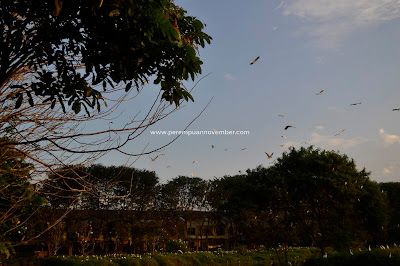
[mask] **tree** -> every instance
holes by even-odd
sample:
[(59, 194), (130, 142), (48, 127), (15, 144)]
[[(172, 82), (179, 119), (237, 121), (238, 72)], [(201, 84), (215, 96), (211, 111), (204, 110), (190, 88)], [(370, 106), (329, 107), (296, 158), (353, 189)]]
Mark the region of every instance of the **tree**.
[(220, 215), (226, 215), (235, 222), (236, 226), (244, 228), (238, 233), (243, 236), (245, 243), (265, 244), (272, 247), (278, 252), (279, 247), (283, 248), (285, 261), (280, 261), (284, 266), (288, 264), (287, 250), (290, 245), (310, 245), (319, 247), (323, 256), (327, 247), (331, 246), (339, 250), (365, 245), (382, 234), (386, 221), (386, 201), (377, 184), (369, 179), (369, 174), (365, 169), (358, 171), (355, 162), (339, 152), (316, 149), (312, 147), (297, 150), (292, 148), (281, 156), (273, 166), (266, 168), (260, 166), (252, 170), (247, 170), (245, 174), (222, 178), (214, 181), (210, 199), (211, 205), (219, 211)]
[[(158, 188), (158, 178), (154, 172), (147, 171), (124, 166), (104, 166), (100, 164), (95, 164), (89, 166), (77, 168), (66, 167), (63, 172), (60, 170), (55, 174), (50, 175), (40, 192), (47, 196), (48, 202), (50, 208), (57, 209), (68, 209), (73, 203), (73, 207), (77, 209), (94, 210), (117, 210), (117, 209), (142, 211), (151, 209), (154, 206)], [(60, 173), (63, 178), (58, 178)]]
[(374, 234), (382, 233), (382, 228), (385, 224), (386, 219), (385, 210), (386, 204), (378, 185), (369, 179), (369, 173), (364, 169), (359, 172), (353, 159), (334, 151), (316, 149), (312, 147), (297, 150), (293, 148), (287, 153), (282, 154), (282, 158), (278, 158), (276, 164), (271, 167), (275, 175), (282, 179), (289, 195), (294, 195), (299, 205), (297, 210), (304, 221), (303, 226), (311, 239), (320, 249), (322, 256), (325, 252), (325, 248), (330, 245), (340, 250), (348, 248), (354, 245), (362, 245), (371, 240)]
[[(140, 136), (151, 125), (175, 112), (181, 101), (194, 100), (181, 81), (192, 79), (201, 72), (201, 61), (197, 55), (198, 49), (211, 41), (210, 37), (202, 31), (204, 25), (194, 17), (186, 16), (185, 11), (168, 0), (154, 1), (135, 0), (131, 1), (97, 0), (88, 1), (74, 0), (70, 1), (46, 0), (39, 4), (29, 1), (16, 1), (0, 3), (0, 24), (3, 34), (0, 49), (0, 149), (13, 150), (13, 154), (24, 156), (27, 163), (31, 165), (30, 178), (41, 186), (51, 185), (55, 195), (69, 194), (68, 190), (81, 195), (89, 193), (95, 196), (99, 189), (83, 174), (74, 179), (63, 175), (75, 171), (75, 175), (82, 166), (91, 164), (108, 152), (115, 151), (136, 158), (141, 155), (151, 153), (163, 147), (148, 150), (146, 145), (141, 151), (129, 152), (122, 149), (126, 144)], [(85, 126), (96, 120), (113, 119), (118, 106), (129, 97), (136, 97), (150, 80), (160, 85), (160, 93), (142, 117), (138, 113), (118, 127), (106, 122), (104, 128), (88, 132)], [(54, 176), (50, 182), (42, 179), (49, 173)], [(74, 204), (75, 195), (69, 201), (59, 202), (63, 204)], [(102, 102), (108, 108), (100, 108)]]
[[(0, 146), (0, 254), (5, 254), (7, 258), (12, 251), (12, 247), (15, 242), (22, 241), (25, 237), (26, 222), (32, 212), (36, 211), (38, 207), (44, 203), (44, 198), (40, 197), (35, 192), (35, 186), (30, 182), (31, 178), (30, 173), (33, 169), (31, 164), (25, 162), (25, 158), (24, 154), (18, 152), (11, 148), (3, 147)], [(1, 141), (8, 141), (6, 138)]]
[(38, 103), (31, 95), (35, 94), (45, 101), (50, 101), (52, 109), (58, 101), (65, 112), (67, 104), (77, 113), (85, 109), (89, 114), (89, 109), (96, 107), (100, 110), (100, 100), (104, 100), (101, 91), (95, 87), (100, 84), (105, 91), (109, 84), (112, 87), (122, 82), (127, 85), (123, 88), (127, 91), (131, 89), (133, 84), (137, 87), (154, 77), (154, 84), (161, 84), (162, 98), (177, 105), (181, 99), (192, 99), (191, 95), (181, 86), (179, 81), (193, 78), (201, 72), (201, 61), (196, 55), (197, 46), (204, 47), (205, 42), (210, 43), (211, 38), (202, 31), (204, 25), (194, 17), (184, 15), (186, 11), (169, 0), (148, 1), (144, 0), (122, 1), (112, 0), (72, 1), (50, 0), (42, 1), (40, 5), (34, 2), (18, 0), (11, 2), (3, 2), (0, 6), (0, 26), (3, 31), (0, 47), (0, 88), (24, 68), (32, 75), (32, 81), (11, 86), (19, 90), (13, 97), (17, 109), (26, 98), (31, 106)]
[(180, 176), (170, 181), (166, 184), (162, 186), (161, 191), (161, 201), (165, 208), (170, 210), (181, 211), (185, 211), (208, 210), (208, 205), (206, 199), (207, 194), (208, 190), (208, 185), (206, 181), (201, 179), (197, 177), (192, 177)]
[(264, 245), (274, 248), (280, 261), (279, 247), (283, 247), (286, 263), (287, 265), (287, 253), (289, 245), (295, 244), (298, 231), (296, 226), (300, 217), (297, 216), (296, 205), (291, 194), (289, 195), (282, 179), (273, 172), (271, 168), (266, 168), (259, 166), (252, 170), (248, 169), (245, 174), (241, 174), (233, 176), (226, 176), (220, 179), (214, 181), (212, 202), (212, 206), (216, 207), (220, 216), (225, 215), (233, 222), (236, 228), (234, 231), (235, 237), (240, 235), (242, 243)]

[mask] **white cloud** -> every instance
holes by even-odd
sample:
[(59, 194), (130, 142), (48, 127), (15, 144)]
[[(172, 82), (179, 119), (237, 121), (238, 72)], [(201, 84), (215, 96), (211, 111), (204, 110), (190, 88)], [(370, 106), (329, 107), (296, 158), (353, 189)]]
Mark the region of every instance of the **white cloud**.
[(341, 137), (324, 136), (314, 132), (312, 135), (310, 143), (317, 146), (324, 148), (324, 147), (329, 148), (348, 148), (364, 143), (368, 141), (366, 138), (362, 137), (357, 137), (349, 139), (339, 138)]
[(308, 28), (303, 28), (300, 33), (305, 33), (311, 36), (316, 37), (319, 44), (322, 48), (336, 48), (340, 37), (344, 36), (360, 29), (371, 25), (378, 24), (391, 20), (400, 18), (400, 0), (293, 0), (291, 3), (283, 6), (284, 10), (283, 14), (287, 16), (290, 15), (296, 16), (305, 22), (309, 22)]
[(385, 146), (388, 146), (396, 143), (400, 143), (400, 136), (396, 135), (393, 135), (385, 133), (384, 129), (380, 129), (379, 132), (380, 136), (383, 138)]
[(233, 80), (236, 78), (232, 77), (234, 76), (229, 73), (226, 73), (224, 76), (225, 79), (229, 80)]
[(323, 130), (325, 127), (321, 125), (318, 125), (314, 127), (319, 130)]

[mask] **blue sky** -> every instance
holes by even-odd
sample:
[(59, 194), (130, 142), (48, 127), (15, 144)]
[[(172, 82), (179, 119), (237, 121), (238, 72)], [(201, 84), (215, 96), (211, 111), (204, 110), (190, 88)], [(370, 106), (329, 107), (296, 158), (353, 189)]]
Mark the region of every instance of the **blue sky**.
[[(180, 175), (194, 175), (206, 179), (234, 174), (259, 165), (269, 166), (273, 159), (268, 159), (264, 152), (273, 153), (275, 159), (292, 144), (298, 148), (303, 141), (325, 149), (338, 151), (354, 158), (360, 169), (364, 167), (371, 172), (371, 179), (378, 181), (400, 181), (400, 112), (393, 112), (392, 108), (400, 108), (400, 0), (335, 0), (239, 1), (181, 0), (175, 2), (206, 24), (205, 32), (213, 37), (212, 44), (199, 51), (203, 64), (203, 74), (212, 73), (200, 82), (193, 93), (196, 102), (190, 103), (173, 115), (153, 126), (138, 140), (128, 146), (130, 150), (140, 149), (149, 142), (153, 148), (169, 141), (172, 137), (151, 135), (149, 130), (182, 130), (204, 107), (213, 96), (213, 102), (188, 130), (249, 130), (252, 134), (243, 136), (182, 136), (162, 152), (166, 156), (161, 156), (154, 162), (147, 156), (142, 157), (132, 166), (156, 171), (162, 183)], [(122, 107), (123, 115), (132, 114), (149, 105), (157, 90), (155, 85), (147, 85), (139, 99)], [(116, 154), (110, 154), (100, 159), (100, 163), (120, 165), (128, 159)], [(249, 64), (257, 55), (261, 57), (254, 66)], [(296, 127), (284, 131), (285, 125), (292, 125)], [(357, 102), (362, 102), (356, 106), (349, 105)], [(321, 95), (315, 94), (324, 89)], [(343, 130), (342, 135), (334, 136)], [(285, 117), (278, 117), (285, 112)]]

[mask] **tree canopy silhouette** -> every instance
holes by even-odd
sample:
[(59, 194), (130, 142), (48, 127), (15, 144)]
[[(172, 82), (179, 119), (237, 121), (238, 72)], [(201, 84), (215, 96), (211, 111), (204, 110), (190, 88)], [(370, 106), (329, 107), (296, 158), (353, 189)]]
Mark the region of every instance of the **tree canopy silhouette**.
[(32, 76), (28, 82), (10, 85), (19, 92), (11, 96), (15, 101), (15, 108), (20, 107), (25, 98), (31, 106), (35, 104), (33, 94), (39, 96), (45, 101), (51, 102), (52, 109), (58, 101), (65, 112), (66, 104), (77, 113), (84, 109), (88, 114), (91, 107), (100, 110), (102, 91), (125, 82), (124, 90), (128, 91), (134, 86), (138, 87), (153, 78), (155, 84), (161, 84), (162, 98), (178, 106), (181, 99), (193, 99), (188, 91), (181, 86), (180, 81), (193, 78), (201, 72), (201, 61), (195, 52), (199, 46), (204, 47), (206, 42), (210, 43), (211, 37), (204, 33), (202, 22), (194, 17), (185, 15), (185, 10), (177, 6), (170, 0), (149, 1), (145, 0), (93, 0), (89, 1), (77, 0), (66, 1), (56, 0), (46, 0), (41, 2), (16, 0), (2, 2), (0, 6), (0, 27), (3, 31), (0, 46), (0, 87), (4, 86), (14, 75), (24, 69), (30, 72)]

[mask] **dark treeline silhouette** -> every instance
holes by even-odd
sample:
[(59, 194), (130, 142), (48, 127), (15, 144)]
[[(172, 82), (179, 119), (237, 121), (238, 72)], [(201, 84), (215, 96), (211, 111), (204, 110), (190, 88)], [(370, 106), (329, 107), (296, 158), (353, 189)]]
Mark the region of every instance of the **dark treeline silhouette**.
[[(196, 177), (179, 176), (161, 185), (155, 172), (125, 167), (94, 165), (63, 175), (70, 177), (61, 179), (51, 175), (41, 189), (47, 203), (26, 226), (26, 239), (45, 228), (68, 212), (62, 220), (39, 237), (19, 248), (18, 251), (47, 250), (49, 255), (60, 254), (95, 254), (133, 252), (149, 252), (164, 250), (167, 242), (172, 239), (183, 239), (191, 249), (204, 250), (217, 247), (230, 249), (243, 245), (250, 247), (262, 245), (287, 252), (289, 246), (317, 246), (323, 255), (328, 247), (341, 250), (400, 242), (400, 183), (379, 184), (370, 180), (370, 174), (364, 169), (358, 171), (353, 160), (337, 152), (310, 148), (293, 149), (279, 157), (275, 164), (267, 168), (261, 166), (236, 175), (206, 180)], [(86, 189), (87, 183), (94, 187)]]

